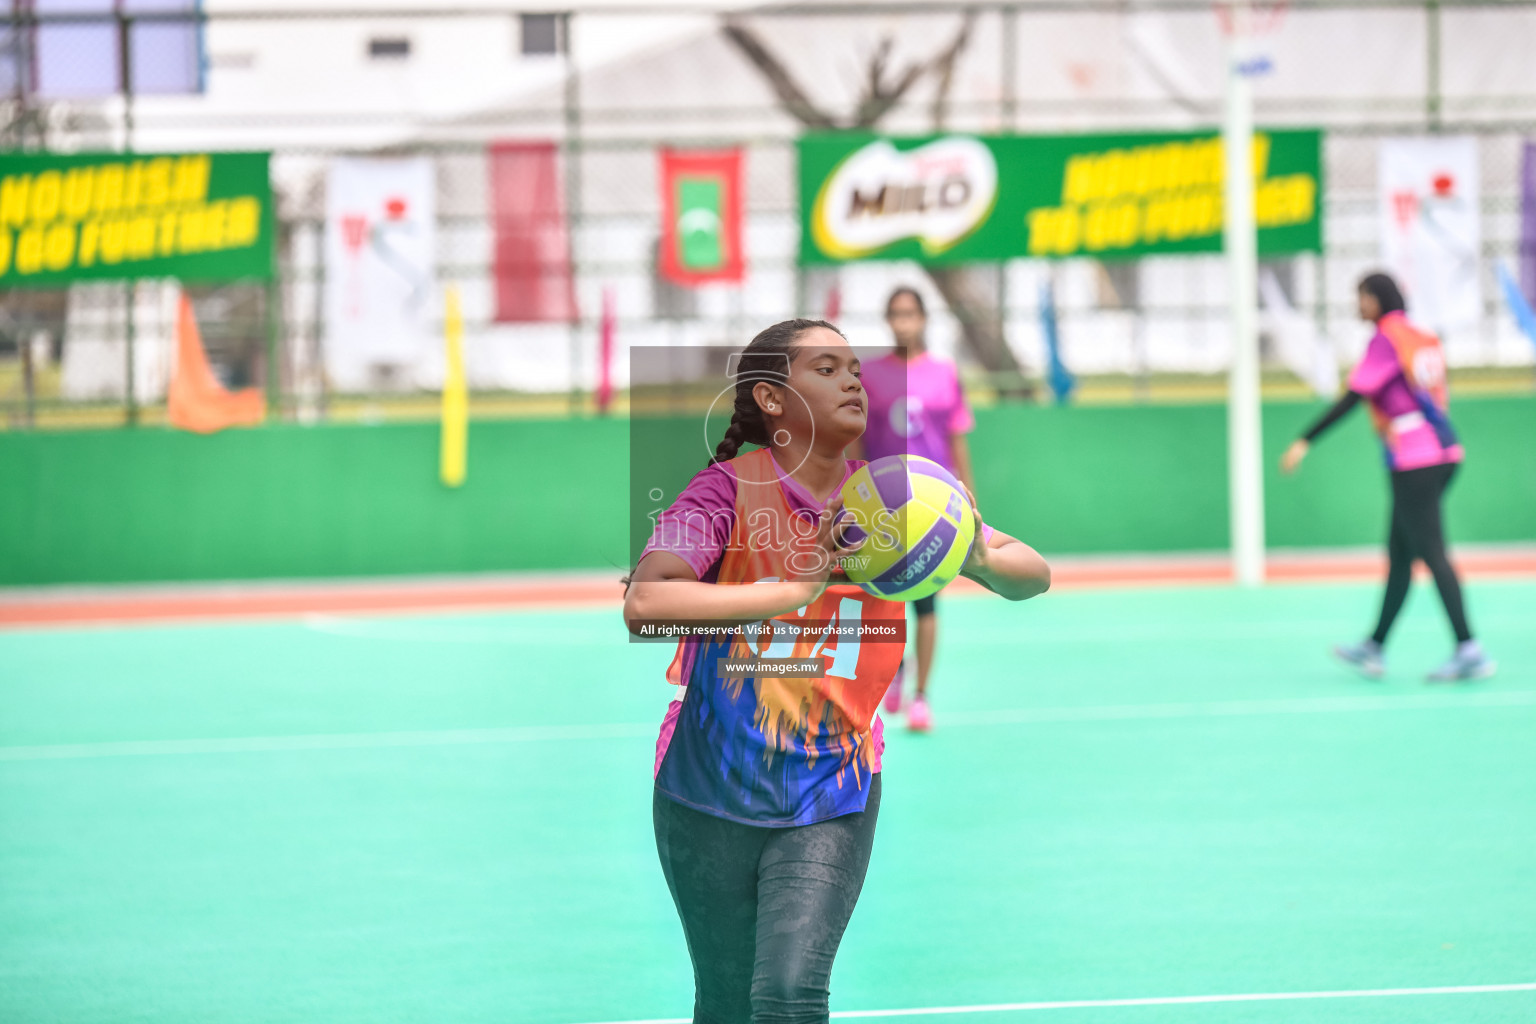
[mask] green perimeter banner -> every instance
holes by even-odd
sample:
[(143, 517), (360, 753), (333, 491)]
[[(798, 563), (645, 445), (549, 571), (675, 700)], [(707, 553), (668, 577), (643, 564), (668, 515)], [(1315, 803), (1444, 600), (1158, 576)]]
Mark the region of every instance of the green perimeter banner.
[(273, 259), (273, 212), (268, 170), (270, 154), (217, 152), (156, 155), (123, 153), (47, 154), (0, 153), (0, 287), (57, 287), (77, 280), (174, 277), (187, 281), (225, 281), (244, 278), (270, 278)]
[[(1153, 255), (1220, 252), (1222, 245), (1224, 154), (1219, 134), (1209, 132), (982, 136), (958, 134), (903, 138), (851, 133), (809, 134), (798, 142), (802, 232), (800, 263), (825, 264), (864, 259), (913, 259), (935, 264), (1025, 257), (1127, 259)], [(1267, 256), (1321, 251), (1321, 131), (1275, 130), (1254, 133), (1253, 158), (1259, 253)]]

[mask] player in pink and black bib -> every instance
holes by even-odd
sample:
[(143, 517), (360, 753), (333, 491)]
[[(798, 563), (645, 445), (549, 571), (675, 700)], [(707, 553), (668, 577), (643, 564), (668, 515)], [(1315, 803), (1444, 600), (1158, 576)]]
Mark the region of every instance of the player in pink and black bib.
[(1465, 454), (1449, 420), (1445, 357), (1438, 338), (1407, 321), (1401, 290), (1387, 274), (1365, 276), (1358, 288), (1360, 316), (1377, 326), (1361, 360), (1350, 374), (1347, 393), (1286, 451), (1281, 469), (1294, 473), (1313, 441), (1362, 400), (1367, 402), (1384, 451), (1392, 488), (1392, 512), (1388, 542), (1389, 570), (1380, 616), (1374, 634), (1359, 643), (1335, 647), (1334, 654), (1372, 679), (1384, 674), (1383, 646), (1409, 590), (1414, 559), (1422, 560), (1431, 572), (1458, 643), (1451, 659), (1428, 675), (1431, 681), (1469, 680), (1491, 676), (1497, 668), (1474, 639), (1466, 615), (1461, 585), (1447, 554), (1442, 521), (1442, 498)]
[[(654, 765), (653, 822), (662, 869), (682, 922), (695, 977), (694, 1021), (729, 1024), (757, 1021), (827, 1022), (831, 965), (865, 878), (879, 808), (882, 732), (877, 709), (901, 658), (902, 644), (865, 642), (849, 626), (901, 623), (905, 605), (878, 599), (846, 581), (835, 562), (859, 546), (840, 541), (841, 486), (862, 463), (847, 460), (845, 450), (865, 429), (866, 405), (858, 358), (837, 329), (824, 321), (790, 320), (760, 332), (739, 359), (732, 422), (710, 463), (662, 516), (629, 581), (624, 610), (626, 625), (639, 636), (649, 627), (708, 624), (703, 634), (682, 639), (666, 676), (682, 689), (663, 722)], [(1022, 601), (1047, 589), (1050, 571), (1038, 554), (1019, 540), (980, 524), (964, 573), (1004, 597)], [(819, 675), (763, 667), (783, 658), (821, 658)]]

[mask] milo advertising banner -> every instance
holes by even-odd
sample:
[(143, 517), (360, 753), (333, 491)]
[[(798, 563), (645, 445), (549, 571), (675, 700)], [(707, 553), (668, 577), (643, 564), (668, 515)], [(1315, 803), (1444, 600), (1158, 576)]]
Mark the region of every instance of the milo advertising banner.
[(269, 278), (272, 270), (273, 216), (267, 153), (202, 153), (159, 155), (111, 153), (49, 154), (0, 154), (0, 287), (52, 287), (80, 280), (174, 277), (187, 281), (223, 281), (241, 278)]
[[(1220, 252), (1222, 244), (1224, 158), (1221, 138), (1213, 132), (1076, 135), (940, 136), (897, 138), (846, 133), (806, 135), (799, 142), (802, 264), (823, 264), (865, 259), (914, 259), (932, 263), (992, 261), (1018, 257), (1127, 259), (1152, 255)], [(1252, 145), (1259, 252), (1265, 256), (1321, 251), (1321, 133), (1316, 130), (1256, 131)]]

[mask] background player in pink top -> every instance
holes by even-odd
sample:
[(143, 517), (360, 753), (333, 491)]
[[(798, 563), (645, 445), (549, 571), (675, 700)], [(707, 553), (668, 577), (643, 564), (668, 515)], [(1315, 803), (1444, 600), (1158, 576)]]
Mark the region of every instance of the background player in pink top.
[(1346, 394), (1288, 449), (1281, 462), (1284, 473), (1295, 472), (1314, 440), (1362, 400), (1367, 401), (1382, 444), (1392, 488), (1392, 511), (1388, 543), (1389, 570), (1380, 617), (1372, 635), (1358, 644), (1336, 646), (1334, 654), (1372, 679), (1383, 674), (1382, 648), (1409, 589), (1414, 559), (1421, 559), (1431, 571), (1458, 644), (1451, 658), (1427, 677), (1432, 681), (1454, 681), (1489, 677), (1497, 668), (1474, 639), (1466, 616), (1460, 582), (1446, 552), (1441, 509), (1443, 495), (1464, 456), (1449, 419), (1444, 354), (1438, 339), (1407, 321), (1402, 293), (1389, 275), (1373, 274), (1361, 280), (1358, 291), (1360, 316), (1378, 327), (1363, 356), (1350, 375)]
[[(871, 361), (864, 367), (864, 384), (869, 397), (868, 425), (862, 439), (863, 454), (870, 460), (903, 453), (928, 458), (948, 468), (975, 497), (967, 437), (975, 421), (966, 402), (954, 363), (933, 356), (926, 348), (926, 310), (919, 292), (903, 285), (888, 297), (886, 318), (896, 344), (893, 353)], [(916, 695), (907, 708), (908, 727), (922, 732), (932, 727), (932, 715), (926, 698), (937, 638), (934, 595), (913, 602), (917, 620), (916, 641)], [(893, 713), (901, 708), (904, 672), (895, 679), (885, 705)]]

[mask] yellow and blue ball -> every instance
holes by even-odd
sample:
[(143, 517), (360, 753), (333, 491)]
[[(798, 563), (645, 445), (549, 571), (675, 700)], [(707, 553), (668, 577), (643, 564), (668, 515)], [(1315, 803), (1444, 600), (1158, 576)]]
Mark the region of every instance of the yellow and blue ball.
[(842, 488), (843, 504), (852, 523), (844, 528), (843, 537), (849, 542), (864, 538), (864, 545), (841, 563), (849, 579), (874, 596), (904, 603), (932, 595), (953, 580), (959, 573), (970, 551), (976, 528), (974, 512), (959, 481), (940, 464), (920, 456), (896, 455), (874, 460), (851, 475)]

